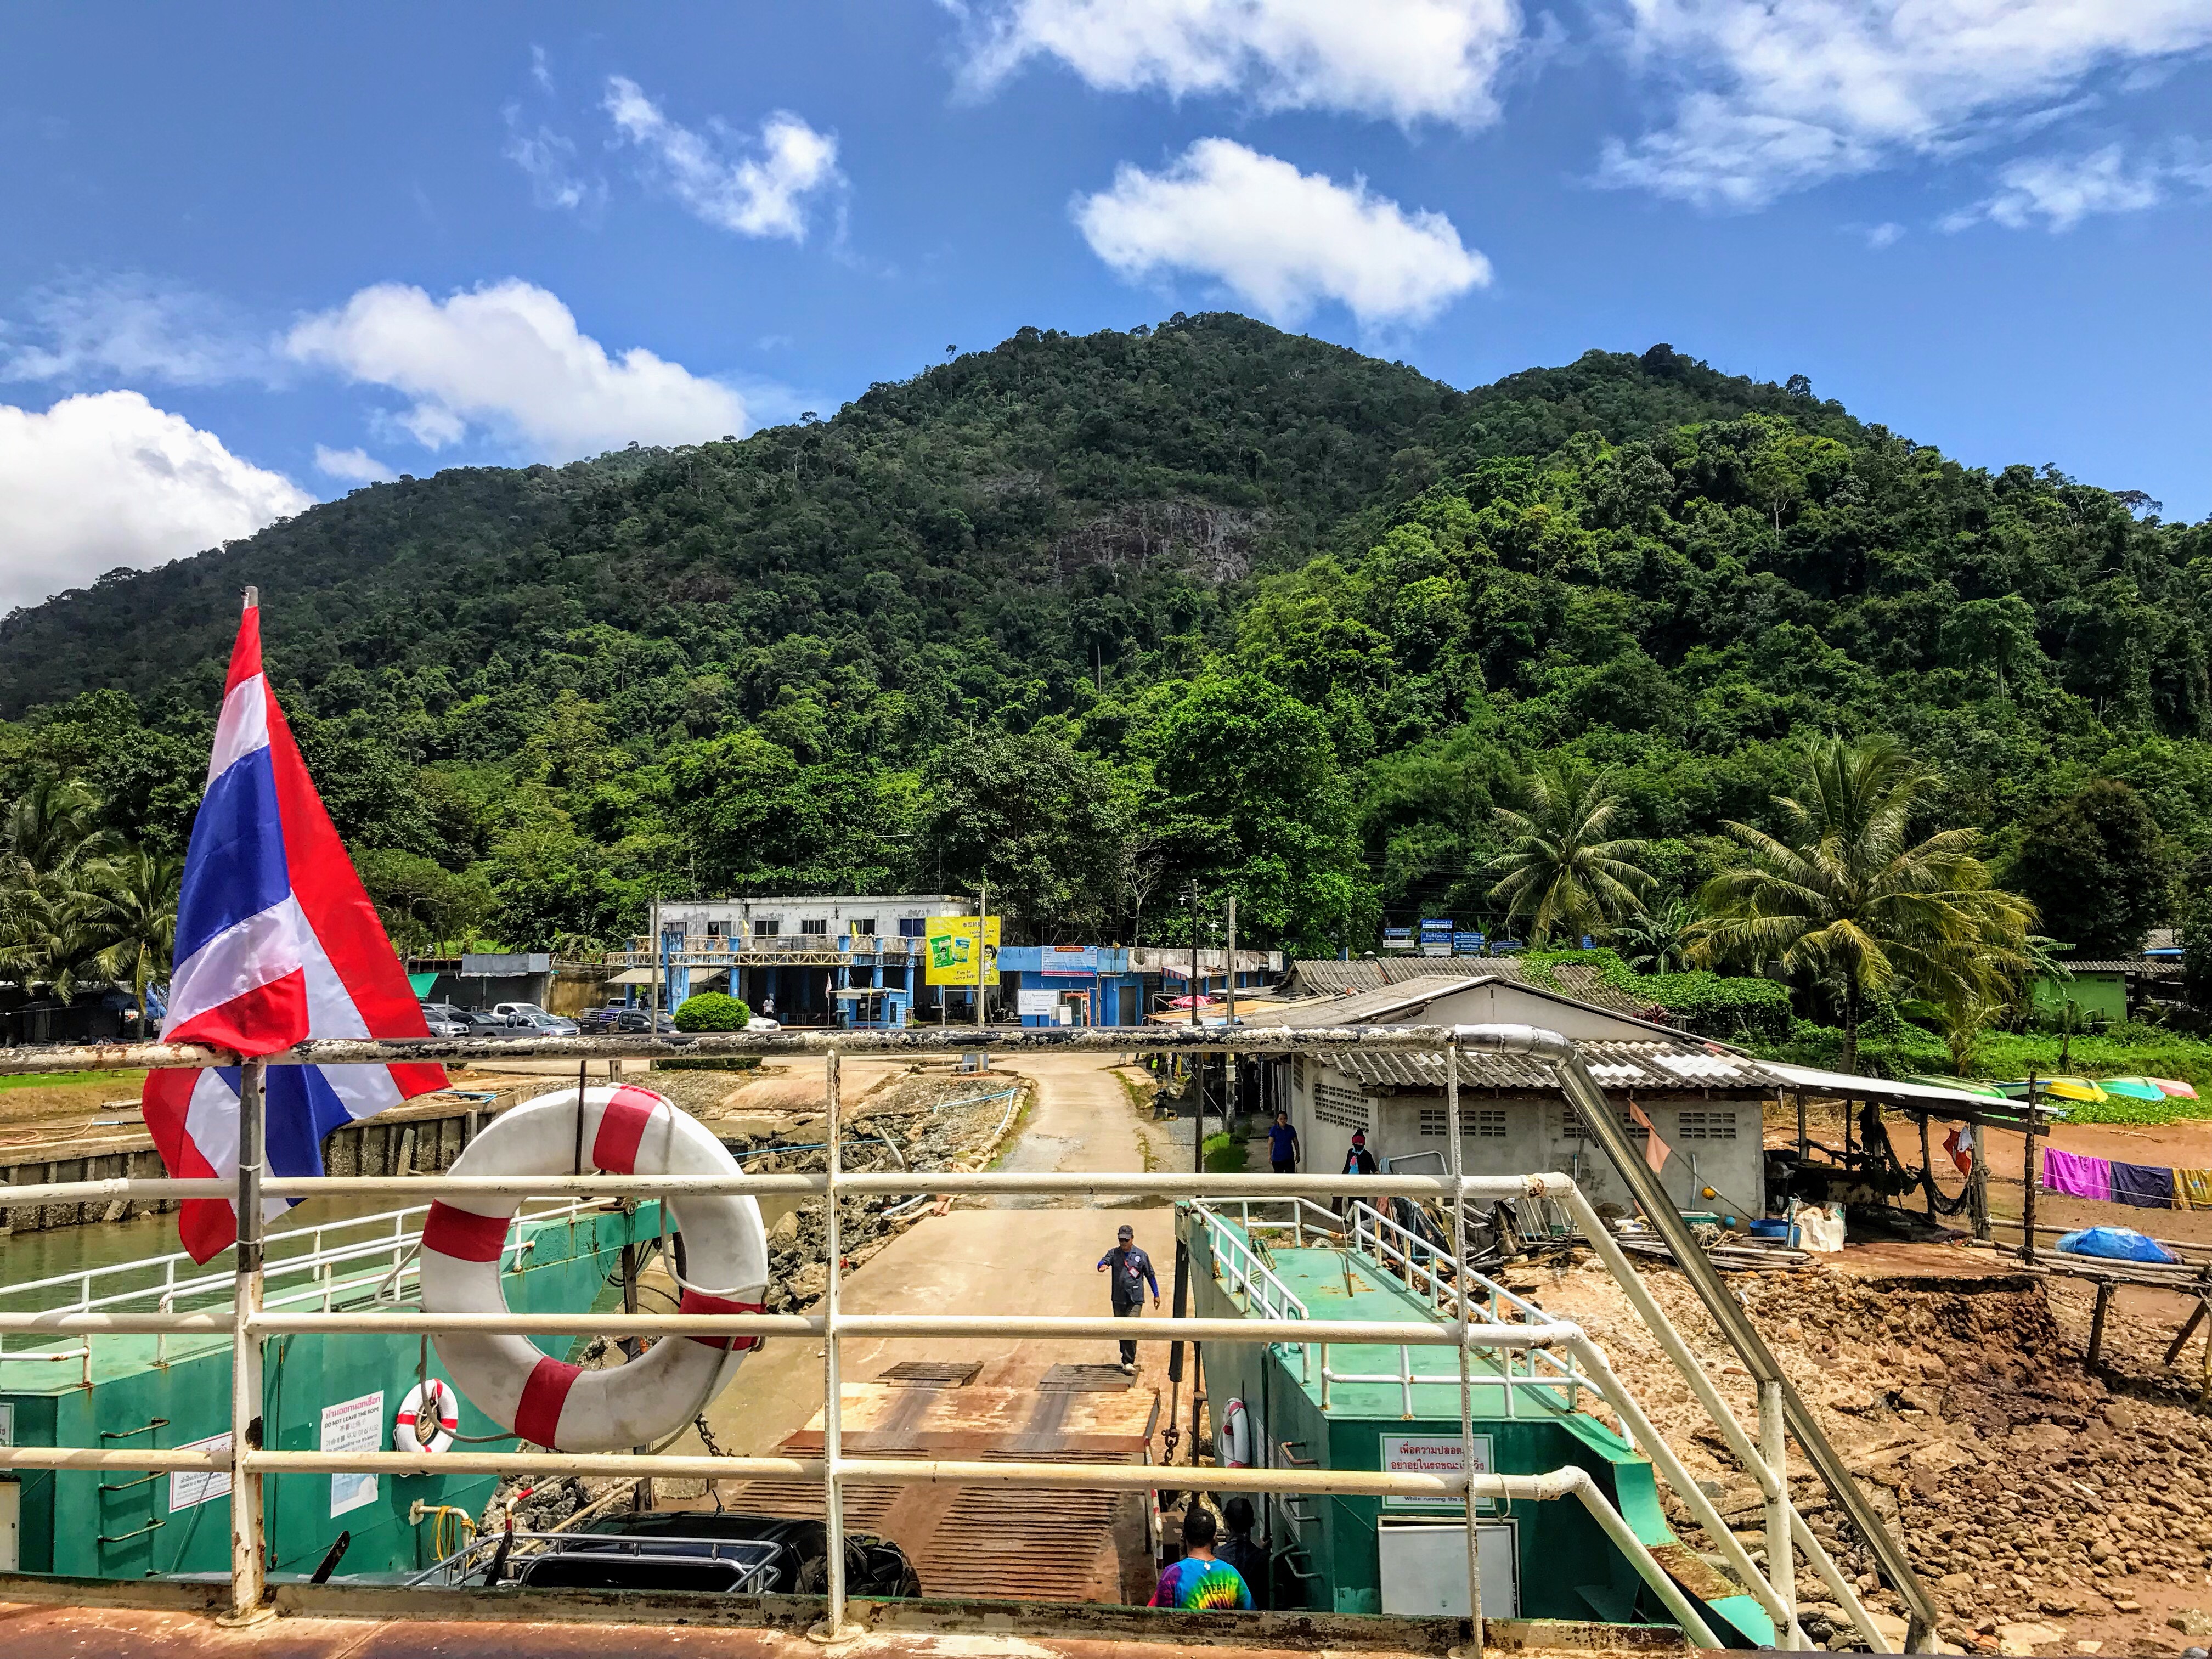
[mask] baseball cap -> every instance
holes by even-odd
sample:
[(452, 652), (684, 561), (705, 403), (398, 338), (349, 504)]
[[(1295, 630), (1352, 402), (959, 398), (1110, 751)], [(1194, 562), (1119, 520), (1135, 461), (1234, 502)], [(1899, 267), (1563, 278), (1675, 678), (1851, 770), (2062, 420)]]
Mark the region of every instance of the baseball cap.
[(1364, 1146), (1366, 1138), (1364, 1132), (1356, 1131), (1352, 1137), (1352, 1143), (1356, 1146)]
[(1127, 1224), (1122, 1224), (1117, 1231), (1117, 1238), (1133, 1238), (1133, 1228)]

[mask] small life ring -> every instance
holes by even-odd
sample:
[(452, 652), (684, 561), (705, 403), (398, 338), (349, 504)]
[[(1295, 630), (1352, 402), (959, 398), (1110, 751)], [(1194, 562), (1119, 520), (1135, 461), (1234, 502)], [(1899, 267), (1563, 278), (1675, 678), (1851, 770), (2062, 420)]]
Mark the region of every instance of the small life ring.
[[(495, 1422), (530, 1443), (567, 1452), (599, 1452), (655, 1444), (683, 1430), (719, 1394), (758, 1338), (689, 1337), (656, 1341), (639, 1357), (615, 1367), (588, 1370), (545, 1355), (524, 1336), (446, 1334), (433, 1338), (441, 1364), (464, 1395)], [(520, 1104), (488, 1124), (447, 1171), (453, 1177), (565, 1176), (575, 1171), (577, 1147), (586, 1147), (584, 1169), (618, 1174), (724, 1176), (742, 1173), (718, 1138), (661, 1095), (628, 1085), (551, 1092)], [(768, 1277), (767, 1239), (757, 1204), (750, 1194), (712, 1194), (664, 1199), (666, 1219), (685, 1240), (686, 1268), (701, 1286), (679, 1279), (683, 1313), (719, 1314), (760, 1312)], [(431, 1205), (420, 1242), (421, 1302), (425, 1312), (506, 1313), (499, 1267), (519, 1197), (473, 1196)]]
[[(459, 1395), (453, 1385), (434, 1376), (414, 1385), (407, 1393), (395, 1417), (394, 1449), (441, 1454), (450, 1449), (458, 1429)], [(430, 1431), (428, 1440), (417, 1438), (426, 1428)]]
[(1224, 1467), (1248, 1468), (1252, 1466), (1251, 1419), (1242, 1399), (1231, 1399), (1224, 1408), (1219, 1437), (1219, 1460)]

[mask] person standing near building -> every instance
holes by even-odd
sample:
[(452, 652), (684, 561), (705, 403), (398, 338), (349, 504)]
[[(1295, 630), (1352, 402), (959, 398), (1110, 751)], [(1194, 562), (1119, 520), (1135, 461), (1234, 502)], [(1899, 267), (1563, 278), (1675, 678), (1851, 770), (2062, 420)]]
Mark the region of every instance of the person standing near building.
[(1274, 1121), (1268, 1131), (1271, 1162), (1273, 1172), (1279, 1175), (1288, 1175), (1296, 1173), (1299, 1147), (1298, 1135), (1284, 1109), (1278, 1109), (1274, 1115)]
[[(1149, 1285), (1154, 1311), (1159, 1310), (1160, 1291), (1154, 1269), (1147, 1254), (1133, 1243), (1133, 1229), (1127, 1224), (1118, 1228), (1116, 1245), (1097, 1261), (1096, 1271), (1109, 1273), (1109, 1292), (1113, 1316), (1117, 1318), (1140, 1317), (1146, 1287)], [(1138, 1345), (1133, 1338), (1120, 1342), (1120, 1368), (1126, 1373), (1135, 1373)]]
[[(1352, 1136), (1340, 1173), (1346, 1175), (1372, 1176), (1379, 1172), (1376, 1157), (1367, 1149), (1364, 1131), (1356, 1131)], [(1331, 1202), (1339, 1215), (1348, 1215), (1354, 1200), (1348, 1194), (1340, 1194)]]

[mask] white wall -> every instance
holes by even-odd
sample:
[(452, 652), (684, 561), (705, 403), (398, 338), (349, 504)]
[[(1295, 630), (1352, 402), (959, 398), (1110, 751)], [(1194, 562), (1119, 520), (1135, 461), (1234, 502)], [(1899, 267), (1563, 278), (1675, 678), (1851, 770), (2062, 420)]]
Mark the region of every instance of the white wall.
[[(1639, 1102), (1671, 1153), (1660, 1180), (1680, 1210), (1716, 1210), (1747, 1219), (1765, 1213), (1761, 1100), (1684, 1097), (1668, 1102)], [(1469, 1175), (1503, 1176), (1557, 1172), (1573, 1177), (1593, 1202), (1630, 1206), (1632, 1194), (1600, 1147), (1571, 1133), (1580, 1123), (1564, 1097), (1557, 1095), (1495, 1099), (1468, 1091), (1462, 1097), (1464, 1163)], [(1352, 1128), (1334, 1119), (1359, 1119), (1366, 1127), (1369, 1148), (1385, 1169), (1390, 1158), (1446, 1148), (1443, 1094), (1373, 1095), (1316, 1056), (1300, 1056), (1291, 1066), (1292, 1117), (1305, 1152), (1305, 1172), (1331, 1173), (1341, 1168)], [(1701, 1194), (1708, 1185), (1723, 1195), (1711, 1200)], [(1612, 1101), (1626, 1122), (1625, 1100)], [(1729, 1127), (1734, 1139), (1711, 1138)]]

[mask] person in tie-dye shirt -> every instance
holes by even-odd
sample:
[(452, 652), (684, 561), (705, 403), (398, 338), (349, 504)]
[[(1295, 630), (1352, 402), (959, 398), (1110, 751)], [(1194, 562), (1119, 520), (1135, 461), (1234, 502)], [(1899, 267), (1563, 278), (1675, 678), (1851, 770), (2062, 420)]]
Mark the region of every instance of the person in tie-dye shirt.
[(1248, 1585), (1236, 1568), (1215, 1558), (1212, 1547), (1217, 1535), (1214, 1516), (1192, 1499), (1182, 1528), (1186, 1556), (1162, 1571), (1150, 1606), (1182, 1610), (1250, 1609), (1255, 1605)]

